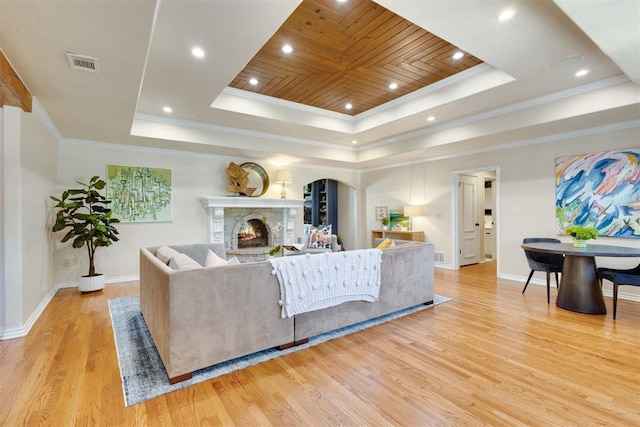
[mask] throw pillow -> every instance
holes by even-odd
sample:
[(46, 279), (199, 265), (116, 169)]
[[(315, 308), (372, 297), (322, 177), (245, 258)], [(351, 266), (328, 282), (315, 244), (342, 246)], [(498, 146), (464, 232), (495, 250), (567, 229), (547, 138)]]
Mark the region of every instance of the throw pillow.
[(179, 253), (172, 257), (169, 263), (169, 267), (175, 270), (180, 270), (201, 268), (202, 266), (196, 261), (191, 258), (185, 254)]
[(156, 252), (156, 257), (161, 261), (166, 264), (168, 264), (172, 258), (176, 255), (181, 253), (174, 249), (167, 246), (163, 246), (159, 248), (158, 248)]
[(393, 247), (395, 246), (395, 242), (392, 240), (388, 238), (385, 238), (377, 247), (377, 249), (384, 249), (388, 248)]
[(332, 224), (322, 227), (311, 227), (307, 244), (307, 248), (312, 249), (331, 249), (332, 231)]
[(227, 263), (229, 265), (235, 265), (240, 264), (240, 262), (237, 257), (233, 257), (229, 259), (228, 258)]
[(218, 267), (228, 265), (228, 261), (218, 256), (217, 254), (210, 250), (208, 250), (208, 253), (205, 262), (205, 267)]

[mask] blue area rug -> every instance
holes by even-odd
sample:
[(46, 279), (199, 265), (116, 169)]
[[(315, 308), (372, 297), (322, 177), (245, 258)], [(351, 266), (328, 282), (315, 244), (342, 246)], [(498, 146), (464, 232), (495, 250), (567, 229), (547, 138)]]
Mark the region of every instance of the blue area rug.
[(191, 379), (173, 385), (169, 384), (168, 378), (161, 360), (140, 310), (139, 296), (123, 297), (109, 300), (109, 306), (114, 333), (118, 360), (120, 369), (126, 406), (131, 406), (170, 392), (177, 390), (266, 361), (294, 352), (407, 315), (451, 300), (451, 298), (435, 295), (434, 304), (429, 306), (420, 305), (316, 336), (309, 338), (309, 343), (284, 350), (269, 349), (211, 366), (194, 372)]

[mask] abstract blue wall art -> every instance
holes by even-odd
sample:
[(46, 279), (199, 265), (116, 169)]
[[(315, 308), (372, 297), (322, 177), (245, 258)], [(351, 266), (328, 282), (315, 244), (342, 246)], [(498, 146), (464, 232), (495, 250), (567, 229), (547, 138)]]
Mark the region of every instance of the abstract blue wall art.
[(558, 234), (564, 234), (566, 227), (572, 224), (596, 227), (602, 236), (640, 238), (640, 147), (599, 153), (581, 154), (556, 158), (555, 166), (556, 194), (556, 220)]
[(114, 165), (107, 165), (107, 195), (112, 201), (111, 207), (113, 211), (113, 215), (123, 222), (164, 222), (172, 220), (172, 174), (170, 169)]

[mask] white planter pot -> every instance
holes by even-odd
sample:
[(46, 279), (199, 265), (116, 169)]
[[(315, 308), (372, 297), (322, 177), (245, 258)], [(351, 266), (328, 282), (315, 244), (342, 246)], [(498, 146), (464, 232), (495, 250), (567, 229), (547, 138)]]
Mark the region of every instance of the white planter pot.
[(587, 240), (583, 240), (575, 239), (573, 241), (573, 247), (582, 248), (586, 248), (587, 246)]
[(104, 288), (105, 284), (105, 276), (102, 274), (98, 275), (92, 276), (81, 276), (79, 282), (79, 290), (82, 292), (88, 292), (100, 290)]

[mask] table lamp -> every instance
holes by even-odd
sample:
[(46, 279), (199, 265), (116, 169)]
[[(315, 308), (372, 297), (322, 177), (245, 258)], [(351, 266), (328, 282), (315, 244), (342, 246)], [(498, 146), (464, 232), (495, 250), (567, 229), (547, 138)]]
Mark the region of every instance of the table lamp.
[(282, 199), (286, 199), (286, 193), (285, 184), (290, 183), (292, 183), (292, 178), (291, 171), (289, 170), (278, 170), (277, 169), (275, 182), (278, 183), (282, 183), (281, 196)]
[(410, 205), (405, 205), (403, 210), (403, 214), (405, 217), (409, 217), (410, 221), (410, 231), (412, 228), (412, 218), (418, 216), (423, 216), (425, 215), (425, 211), (424, 206)]

